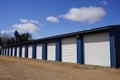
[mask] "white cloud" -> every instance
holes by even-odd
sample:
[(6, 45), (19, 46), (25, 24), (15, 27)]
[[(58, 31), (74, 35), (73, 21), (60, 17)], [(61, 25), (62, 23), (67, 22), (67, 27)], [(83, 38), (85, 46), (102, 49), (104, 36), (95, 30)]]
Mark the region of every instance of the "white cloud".
[(54, 22), (59, 22), (58, 18), (53, 16), (50, 16), (46, 18), (47, 21)]
[(100, 3), (103, 5), (108, 5), (108, 4), (106, 0), (102, 0)]
[(27, 32), (34, 33), (38, 28), (35, 24), (29, 23), (26, 23), (22, 24), (14, 24), (13, 27), (19, 31), (23, 32)]
[(21, 19), (19, 20), (23, 23), (27, 23), (29, 21), (26, 19)]
[(32, 34), (33, 38), (39, 38), (40, 35), (38, 33), (40, 29), (40, 26), (43, 25), (43, 24), (36, 20), (31, 20), (33, 19), (29, 20), (25, 19), (20, 19), (20, 23), (18, 24), (13, 24), (12, 29), (6, 30), (1, 30), (0, 34), (1, 32), (3, 34), (4, 33), (11, 34), (12, 33), (13, 34), (16, 29), (19, 33), (24, 33), (28, 32), (28, 33)]
[(5, 30), (3, 30), (2, 29), (0, 33), (3, 34), (9, 32)]
[(40, 22), (36, 20), (30, 20), (24, 19), (20, 19), (21, 23), (19, 24), (15, 24), (14, 23), (13, 28), (19, 31), (20, 32), (26, 32), (35, 33), (35, 31), (39, 28), (37, 24), (38, 23)]
[(38, 24), (40, 22), (36, 20), (34, 20), (30, 19), (32, 20), (22, 19), (20, 19), (20, 22), (23, 23), (29, 23)]
[(69, 10), (70, 11), (65, 14), (60, 16), (61, 17), (69, 20), (83, 22), (91, 23), (95, 23), (101, 20), (102, 20), (102, 19), (106, 14), (105, 10), (101, 7), (90, 6), (88, 7), (74, 8), (72, 8)]

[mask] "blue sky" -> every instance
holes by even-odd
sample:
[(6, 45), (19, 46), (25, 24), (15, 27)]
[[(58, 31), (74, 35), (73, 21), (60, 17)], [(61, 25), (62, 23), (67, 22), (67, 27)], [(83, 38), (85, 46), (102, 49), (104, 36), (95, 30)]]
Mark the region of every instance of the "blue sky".
[(27, 32), (31, 33), (33, 38), (39, 38), (57, 35), (67, 33), (84, 30), (93, 28), (102, 27), (108, 25), (116, 25), (120, 24), (120, 0), (0, 0), (0, 29), (1, 33), (6, 33), (13, 37), (13, 31), (18, 30), (19, 32), (20, 33)]

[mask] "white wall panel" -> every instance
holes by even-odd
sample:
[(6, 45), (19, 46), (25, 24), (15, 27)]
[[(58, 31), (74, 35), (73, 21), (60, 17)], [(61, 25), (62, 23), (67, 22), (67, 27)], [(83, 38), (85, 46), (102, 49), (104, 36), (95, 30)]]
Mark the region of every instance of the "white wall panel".
[(32, 45), (29, 45), (28, 48), (28, 58), (32, 58)]
[(11, 46), (9, 49), (9, 56), (11, 56)]
[(36, 49), (36, 58), (38, 59), (42, 59), (42, 45), (41, 44), (37, 44)]
[(83, 37), (84, 47), (84, 58), (85, 64), (94, 65), (106, 66), (110, 66), (110, 46), (109, 37), (109, 33), (95, 33), (97, 34), (92, 34), (86, 35)]
[(19, 47), (17, 47), (17, 57), (19, 57)]
[(62, 62), (68, 62), (77, 63), (77, 48), (76, 41), (76, 37), (72, 37), (68, 38), (62, 39)]
[(4, 56), (5, 54), (5, 47), (4, 49)]
[(47, 46), (47, 60), (54, 60), (55, 62), (56, 56), (56, 48), (55, 43), (48, 43)]
[(22, 46), (22, 56), (24, 59), (25, 55), (25, 46)]

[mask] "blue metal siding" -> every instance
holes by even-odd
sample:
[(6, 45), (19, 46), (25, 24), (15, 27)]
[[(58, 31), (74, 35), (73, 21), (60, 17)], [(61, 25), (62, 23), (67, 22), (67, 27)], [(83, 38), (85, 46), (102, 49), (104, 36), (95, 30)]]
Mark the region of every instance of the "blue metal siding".
[(56, 61), (61, 61), (61, 41), (59, 40), (57, 41), (56, 42)]
[(6, 46), (4, 49), (4, 56), (6, 56)]
[(36, 59), (36, 44), (33, 44), (32, 47), (32, 58), (35, 59)]
[(22, 57), (22, 46), (19, 46), (19, 57)]
[(11, 45), (11, 56), (13, 56), (13, 47)]
[(28, 58), (28, 45), (26, 43), (25, 48), (25, 58)]
[(2, 56), (4, 52), (4, 48), (2, 46), (2, 54), (1, 54)]
[(115, 59), (114, 46), (114, 37), (112, 33), (111, 32), (109, 38), (110, 36), (110, 61), (111, 67), (115, 67)]
[(116, 65), (115, 64), (116, 68), (119, 67), (120, 67), (120, 29), (115, 29), (114, 34), (115, 47), (115, 55), (114, 53), (115, 57), (115, 61)]
[(4, 55), (6, 56), (6, 48), (5, 46), (5, 51)]
[(15, 52), (14, 56), (17, 57), (17, 46), (15, 46)]
[(7, 50), (8, 50), (7, 52), (7, 56), (9, 56), (9, 48), (9, 46)]
[(77, 63), (82, 64), (83, 64), (83, 59), (84, 61), (83, 56), (83, 44), (82, 37), (78, 37), (77, 40)]
[(47, 43), (43, 43), (42, 46), (42, 58), (43, 60), (47, 60)]
[(3, 55), (5, 55), (5, 46), (3, 49)]

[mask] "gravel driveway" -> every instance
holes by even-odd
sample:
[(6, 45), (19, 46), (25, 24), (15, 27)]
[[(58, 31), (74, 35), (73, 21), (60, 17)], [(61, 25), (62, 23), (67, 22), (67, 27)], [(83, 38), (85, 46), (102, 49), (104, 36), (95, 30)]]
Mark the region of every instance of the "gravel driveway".
[(0, 80), (120, 80), (120, 69), (114, 69), (99, 67), (88, 66), (75, 64), (69, 63), (65, 63), (50, 61), (46, 61), (31, 59), (19, 58), (3, 56), (0, 56)]

